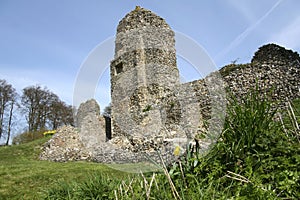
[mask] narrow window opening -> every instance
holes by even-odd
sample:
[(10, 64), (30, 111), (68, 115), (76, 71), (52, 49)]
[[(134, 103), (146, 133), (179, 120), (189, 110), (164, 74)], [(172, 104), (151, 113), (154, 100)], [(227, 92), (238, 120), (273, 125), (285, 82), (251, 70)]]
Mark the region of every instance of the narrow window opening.
[(115, 66), (116, 71), (116, 75), (121, 73), (122, 71), (123, 73), (123, 63), (121, 62)]
[(106, 141), (107, 141), (111, 139), (112, 139), (111, 128), (111, 118), (108, 116), (104, 116), (105, 120), (105, 127), (106, 137)]

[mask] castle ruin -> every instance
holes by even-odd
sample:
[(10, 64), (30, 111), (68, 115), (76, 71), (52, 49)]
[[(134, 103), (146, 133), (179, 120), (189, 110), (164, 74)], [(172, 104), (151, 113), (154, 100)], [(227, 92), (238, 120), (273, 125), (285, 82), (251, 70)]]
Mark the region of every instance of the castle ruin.
[[(111, 80), (112, 120), (112, 138), (119, 136), (124, 136), (131, 139), (138, 138), (157, 141), (166, 139), (171, 140), (182, 140), (183, 142), (194, 137), (196, 133), (205, 132), (203, 124), (204, 119), (203, 116), (204, 111), (209, 112), (210, 106), (204, 104), (203, 100), (211, 100), (210, 92), (214, 92), (214, 98), (220, 101), (225, 99), (222, 80), (216, 73), (208, 78), (197, 83), (180, 84), (179, 73), (177, 66), (174, 33), (165, 20), (148, 10), (138, 7), (125, 16), (118, 24), (115, 45), (115, 56), (110, 66)], [(210, 113), (206, 113), (208, 118)], [(211, 86), (209, 81), (213, 82)], [(196, 95), (197, 92), (202, 94)], [(200, 101), (202, 104), (200, 108)]]
[[(238, 97), (246, 94), (250, 90), (257, 87), (262, 93), (272, 91), (272, 98), (283, 102), (289, 99), (300, 98), (300, 59), (297, 53), (274, 44), (270, 44), (263, 46), (258, 50), (250, 63), (238, 65), (230, 64), (202, 79), (187, 83), (180, 84), (179, 71), (177, 67), (174, 33), (165, 20), (150, 11), (143, 8), (138, 7), (126, 15), (118, 24), (115, 45), (115, 54), (110, 66), (112, 111), (111, 116), (111, 132), (109, 136), (105, 130), (105, 123), (102, 116), (79, 111), (78, 117), (80, 125), (77, 136), (73, 136), (73, 144), (78, 143), (77, 147), (84, 149), (84, 156), (72, 156), (77, 160), (86, 159), (106, 163), (142, 162), (150, 158), (158, 161), (157, 152), (159, 151), (164, 159), (174, 160), (173, 152), (176, 147), (180, 147), (183, 153), (187, 143), (192, 139), (199, 137), (200, 147), (205, 151), (215, 141), (222, 129), (222, 122), (225, 118), (226, 104), (226, 87)], [(63, 131), (61, 131), (50, 140), (45, 146), (41, 158), (58, 161), (64, 161), (71, 160), (68, 156), (60, 157), (58, 151), (66, 151), (66, 147), (60, 148), (59, 138)], [(90, 142), (86, 141), (90, 136), (96, 134), (97, 140)], [(94, 101), (81, 107), (92, 106), (99, 110)]]

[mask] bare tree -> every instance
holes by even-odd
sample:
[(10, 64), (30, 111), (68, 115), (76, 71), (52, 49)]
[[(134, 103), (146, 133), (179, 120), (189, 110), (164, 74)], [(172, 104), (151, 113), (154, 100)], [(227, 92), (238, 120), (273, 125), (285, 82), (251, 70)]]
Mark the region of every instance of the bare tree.
[(8, 125), (7, 136), (6, 145), (9, 145), (9, 142), (11, 134), (11, 128), (12, 122), (13, 112), (15, 101), (16, 99), (13, 98), (10, 103), (10, 109), (9, 114)]
[(72, 107), (68, 106), (60, 100), (58, 96), (50, 91), (46, 88), (42, 88), (39, 86), (31, 86), (23, 89), (23, 94), (21, 100), (23, 108), (23, 112), (25, 113), (29, 131), (35, 131), (48, 128), (56, 129), (58, 127), (62, 125), (73, 124), (73, 118)]
[(50, 127), (52, 127), (52, 129), (56, 129), (60, 126), (65, 125), (74, 125), (73, 113), (73, 109), (72, 106), (68, 106), (67, 104), (62, 101), (58, 99), (57, 101), (53, 101), (50, 107), (50, 112), (48, 118), (49, 122), (48, 122)]
[(15, 105), (17, 97), (18, 96), (15, 89), (9, 84), (4, 80), (0, 79), (0, 138), (3, 137), (3, 134), (6, 133), (6, 145), (8, 145), (11, 133), (12, 120), (13, 116), (14, 105)]
[(23, 111), (26, 117), (26, 118), (28, 125), (28, 130), (31, 131), (35, 131), (43, 129), (47, 128), (46, 127), (47, 117), (50, 111), (50, 106), (52, 101), (54, 101), (59, 98), (58, 97), (47, 89), (48, 88), (42, 88), (39, 86), (30, 86), (23, 89), (23, 94), (21, 98), (21, 102), (23, 107)]

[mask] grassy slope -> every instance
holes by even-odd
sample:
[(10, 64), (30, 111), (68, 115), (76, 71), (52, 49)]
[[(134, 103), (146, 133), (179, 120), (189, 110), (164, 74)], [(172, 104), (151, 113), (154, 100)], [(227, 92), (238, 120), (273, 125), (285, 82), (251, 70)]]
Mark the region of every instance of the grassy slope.
[[(56, 185), (59, 188), (51, 192), (57, 197), (66, 197), (65, 192), (73, 188), (72, 183), (65, 189), (55, 184), (59, 182), (67, 184), (71, 182), (75, 181), (79, 184), (77, 188), (80, 195), (86, 195), (86, 191), (91, 192), (96, 192), (95, 196), (102, 192), (101, 188), (113, 182), (112, 180), (105, 181), (98, 179), (101, 181), (88, 181), (88, 173), (97, 178), (96, 174), (107, 174), (111, 177), (122, 177), (126, 174), (115, 171), (105, 165), (81, 162), (71, 163), (56, 163), (44, 161), (38, 161), (37, 157), (39, 153), (41, 145), (48, 139), (44, 138), (33, 142), (19, 146), (5, 147), (0, 147), (0, 199), (38, 199), (42, 196), (42, 192)], [(231, 190), (235, 189), (234, 194), (239, 193), (239, 190), (253, 189), (252, 186), (257, 190), (253, 195), (259, 194), (264, 195), (264, 190), (261, 190), (261, 185), (265, 187), (270, 186), (268, 190), (273, 191), (272, 187), (275, 187), (275, 194), (279, 195), (287, 190), (292, 190), (288, 193), (293, 193), (293, 188), (299, 188), (299, 174), (294, 165), (294, 161), (284, 155), (277, 155), (280, 149), (274, 152), (277, 154), (262, 161), (261, 166), (268, 166), (278, 169), (271, 174), (262, 172), (263, 176), (258, 171), (251, 168), (251, 162), (245, 165), (246, 168), (238, 169), (246, 172), (251, 171), (251, 175), (241, 174), (247, 177), (254, 180), (254, 183), (244, 184), (240, 183), (233, 179), (231, 185), (221, 184), (218, 181), (225, 180), (213, 174), (219, 170), (214, 168), (218, 163), (213, 166), (213, 170), (211, 174), (214, 181), (210, 180), (206, 173), (201, 178), (201, 165), (196, 175), (189, 171), (185, 178), (191, 176), (196, 181), (209, 179), (211, 183), (217, 183), (210, 189), (205, 182), (202, 186), (191, 181), (190, 190), (192, 196), (214, 196), (217, 194), (225, 198)], [(156, 197), (171, 196), (171, 191), (165, 191), (166, 181), (158, 181), (157, 191), (153, 185), (151, 193), (151, 197)], [(145, 198), (146, 193), (140, 185), (140, 179), (136, 179), (136, 184), (132, 184), (132, 194), (127, 199), (141, 193), (141, 197)], [(293, 105), (295, 114), (298, 120), (300, 113), (300, 100), (296, 100)], [(284, 120), (285, 124), (289, 131), (293, 131), (293, 127), (288, 120)], [(281, 149), (283, 152), (293, 150), (287, 143), (284, 143), (285, 147)], [(184, 186), (179, 172), (178, 179), (173, 176), (174, 182), (178, 181)], [(274, 178), (273, 182), (267, 183), (260, 181), (267, 179), (268, 181), (274, 174)], [(221, 189), (215, 188), (215, 185), (226, 188)], [(298, 159), (299, 155), (289, 155)], [(292, 175), (286, 176), (286, 173), (295, 173)], [(280, 170), (278, 167), (284, 167), (284, 171)], [(224, 172), (220, 175), (224, 178)], [(272, 164), (272, 162), (277, 162), (277, 164)], [(257, 184), (255, 180), (259, 181)], [(204, 188), (203, 190), (198, 188)]]
[(124, 173), (114, 170), (104, 165), (93, 163), (81, 162), (59, 163), (38, 160), (41, 145), (50, 138), (43, 138), (23, 145), (3, 147), (0, 148), (0, 199), (40, 199), (43, 194), (43, 191), (51, 187), (61, 181), (67, 182), (78, 181), (87, 179), (89, 174), (96, 174), (101, 173), (116, 176), (124, 176)]

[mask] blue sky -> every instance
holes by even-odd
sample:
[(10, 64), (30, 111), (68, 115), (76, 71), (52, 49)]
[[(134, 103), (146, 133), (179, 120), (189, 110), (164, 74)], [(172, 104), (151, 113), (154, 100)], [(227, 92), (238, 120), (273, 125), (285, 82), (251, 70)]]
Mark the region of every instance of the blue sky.
[[(42, 0), (0, 0), (0, 79), (5, 79), (20, 91), (27, 86), (38, 84), (44, 86), (60, 96), (60, 98), (68, 103), (72, 104), (74, 85), (81, 66), (93, 49), (107, 39), (115, 35), (118, 23), (124, 16), (138, 5), (152, 11), (166, 20), (173, 30), (183, 33), (191, 38), (204, 48), (207, 53), (219, 68), (235, 60), (239, 63), (246, 63), (250, 61), (254, 53), (260, 46), (272, 42), (300, 52), (300, 0), (294, 0), (193, 0), (124, 0), (120, 1), (114, 0), (110, 1), (98, 0)], [(109, 77), (107, 72), (100, 79), (95, 95), (102, 109), (109, 103)], [(182, 60), (178, 61), (184, 80), (189, 81), (198, 78), (191, 67)], [(108, 61), (104, 67), (110, 66)]]

